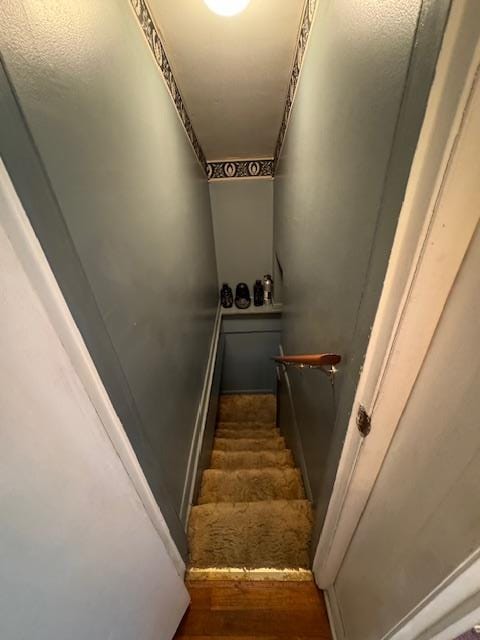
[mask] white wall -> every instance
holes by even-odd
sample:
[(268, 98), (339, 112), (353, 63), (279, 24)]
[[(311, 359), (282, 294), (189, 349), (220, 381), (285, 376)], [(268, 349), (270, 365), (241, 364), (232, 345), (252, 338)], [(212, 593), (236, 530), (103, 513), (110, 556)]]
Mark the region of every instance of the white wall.
[[(478, 416), (478, 400), (480, 385), (480, 303), (478, 295), (480, 284), (480, 231), (477, 230), (422, 369), (374, 489), (336, 581), (335, 589), (346, 630), (346, 639), (378, 640), (434, 589), (480, 545), (480, 464), (480, 436)], [(374, 611), (373, 615), (364, 615), (367, 610)]]
[(133, 640), (170, 639), (188, 603), (188, 595), (169, 555), (91, 401), (53, 324), (51, 310), (47, 313), (35, 286), (23, 266), (24, 254), (11, 244), (12, 226), (5, 226), (7, 202), (0, 193), (0, 448), (0, 637), (5, 640)]
[[(437, 632), (479, 607), (480, 591), (478, 567), (480, 532), (480, 435), (478, 415), (480, 380), (480, 297), (480, 189), (478, 178), (480, 171), (480, 88), (477, 81), (480, 58), (480, 6), (473, 0), (454, 6), (452, 10), (427, 119), (406, 200), (408, 215), (416, 216), (419, 199), (430, 191), (425, 225), (417, 247), (418, 259), (412, 264), (411, 281), (407, 283), (390, 352), (384, 366), (372, 410), (372, 432), (364, 442), (354, 472), (359, 479), (349, 490), (360, 496), (369, 480), (365, 470), (379, 464), (377, 453), (386, 448), (372, 491), (349, 545), (333, 588), (329, 591), (341, 616), (345, 639), (357, 640), (433, 638)], [(449, 122), (450, 130), (436, 179), (432, 182), (430, 172), (438, 136)], [(453, 99), (457, 79), (463, 80), (463, 90), (455, 114), (445, 110), (444, 96)], [(435, 144), (430, 146), (431, 131), (435, 132)], [(440, 636), (453, 639), (456, 633)]]
[(235, 285), (242, 281), (247, 283), (253, 296), (253, 285), (256, 279), (262, 279), (266, 273), (272, 273), (273, 251), (273, 181), (268, 179), (236, 179), (227, 181), (210, 182), (210, 190), (219, 283), (228, 282), (235, 293)]

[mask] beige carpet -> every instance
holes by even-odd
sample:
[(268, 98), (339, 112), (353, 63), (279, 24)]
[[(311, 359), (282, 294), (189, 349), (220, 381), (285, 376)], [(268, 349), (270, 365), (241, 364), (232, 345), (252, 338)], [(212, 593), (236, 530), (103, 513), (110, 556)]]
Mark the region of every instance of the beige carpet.
[(250, 395), (233, 395), (222, 396), (220, 404), (218, 418), (220, 422), (248, 422), (275, 423), (276, 419), (276, 397), (273, 395), (264, 395), (260, 394)]
[(283, 569), (309, 567), (309, 551), (312, 523), (311, 505), (306, 499), (300, 473), (276, 426), (276, 398), (269, 395), (230, 395), (221, 397), (217, 427), (210, 467), (203, 474), (198, 504), (192, 508), (189, 524), (190, 568), (224, 567), (267, 568)]
[(275, 437), (280, 437), (280, 431), (277, 429), (272, 427), (259, 429), (248, 427), (244, 429), (225, 428), (217, 428), (216, 433), (216, 437), (221, 438), (226, 438), (237, 439), (241, 438), (264, 439)]

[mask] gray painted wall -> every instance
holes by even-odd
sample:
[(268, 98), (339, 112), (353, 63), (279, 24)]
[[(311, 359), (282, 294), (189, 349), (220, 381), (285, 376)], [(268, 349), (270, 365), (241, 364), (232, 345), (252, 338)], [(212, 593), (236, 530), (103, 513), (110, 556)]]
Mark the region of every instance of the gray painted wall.
[[(333, 400), (327, 379), (316, 371), (301, 375), (293, 370), (289, 375), (306, 470), (316, 509), (316, 538), (319, 534), (329, 499), (360, 370), (380, 292), (409, 171), (424, 112), (449, 4), (444, 2), (352, 0), (338, 0), (320, 5), (312, 31), (274, 187), (275, 250), (284, 271), (283, 290), (284, 316), (282, 340), (285, 353), (336, 351), (343, 357)], [(280, 423), (290, 420), (288, 412), (280, 412)]]
[(224, 342), (224, 351), (221, 389), (223, 393), (275, 393), (277, 388), (275, 364), (272, 359), (279, 353), (281, 318), (280, 314), (250, 315), (244, 311), (237, 315), (224, 317), (222, 323), (222, 335)]
[(218, 283), (228, 282), (234, 291), (237, 282), (247, 282), (252, 296), (255, 279), (262, 279), (266, 273), (272, 273), (273, 225), (273, 181), (268, 179), (237, 179), (210, 183), (210, 189), (217, 261)]
[[(238, 282), (246, 282), (249, 287), (253, 305), (253, 283), (273, 270), (273, 181), (269, 179), (235, 179), (210, 183), (210, 189), (219, 285), (227, 281), (234, 292)], [(278, 353), (280, 319), (267, 316), (250, 315), (242, 311), (238, 315), (225, 317), (222, 324), (222, 332), (225, 348), (221, 386), (222, 393), (259, 393), (274, 392), (276, 387), (272, 357)]]
[(129, 3), (63, 0), (42, 2), (26, 0), (2, 3), (0, 10), (2, 55), (16, 95), (11, 94), (2, 75), (2, 109), (7, 119), (2, 122), (2, 149), (8, 169), (149, 480), (182, 553), (186, 552), (184, 533), (178, 517), (194, 423), (202, 387), (217, 299), (214, 249), (208, 187)]

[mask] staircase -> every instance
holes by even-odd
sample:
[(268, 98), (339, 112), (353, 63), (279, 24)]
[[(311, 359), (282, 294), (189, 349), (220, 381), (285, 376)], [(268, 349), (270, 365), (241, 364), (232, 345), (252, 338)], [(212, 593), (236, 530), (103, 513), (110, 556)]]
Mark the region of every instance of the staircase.
[(291, 451), (286, 448), (284, 439), (276, 427), (276, 398), (272, 395), (229, 395), (220, 397), (219, 413), (210, 467), (203, 474), (198, 504), (192, 508), (189, 522), (190, 568), (254, 568), (297, 569), (310, 567), (309, 551), (312, 523), (311, 505), (306, 499), (300, 472), (295, 466)]

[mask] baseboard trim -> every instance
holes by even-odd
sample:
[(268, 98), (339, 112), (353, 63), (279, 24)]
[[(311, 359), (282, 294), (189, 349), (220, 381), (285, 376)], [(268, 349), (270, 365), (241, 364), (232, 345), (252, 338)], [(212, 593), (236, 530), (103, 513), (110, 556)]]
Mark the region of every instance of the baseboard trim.
[(198, 467), (206, 425), (211, 392), (220, 335), (222, 317), (220, 303), (217, 309), (212, 336), (202, 392), (197, 412), (193, 434), (189, 454), (181, 505), (180, 512), (180, 519), (186, 529), (192, 504)]
[(333, 586), (324, 592), (325, 601), (333, 640), (345, 640), (345, 635), (342, 618), (339, 606), (334, 587)]

